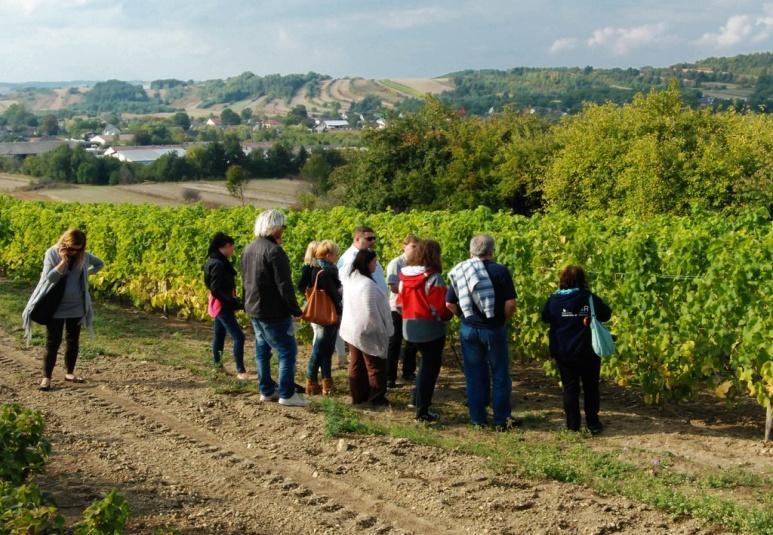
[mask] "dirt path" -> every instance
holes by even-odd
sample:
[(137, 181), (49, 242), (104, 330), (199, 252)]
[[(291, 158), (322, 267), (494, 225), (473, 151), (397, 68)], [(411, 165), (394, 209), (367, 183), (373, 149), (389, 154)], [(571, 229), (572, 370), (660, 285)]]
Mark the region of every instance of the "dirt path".
[(204, 380), (186, 370), (111, 356), (80, 361), (79, 370), (89, 379), (83, 386), (64, 383), (58, 368), (51, 393), (36, 391), (40, 349), (18, 349), (18, 339), (0, 332), (0, 402), (15, 400), (44, 412), (54, 449), (47, 475), (38, 481), (55, 496), (64, 513), (75, 518), (94, 498), (117, 486), (132, 506), (131, 533), (151, 533), (159, 527), (172, 526), (184, 533), (609, 533), (720, 533), (695, 520), (680, 520), (620, 498), (602, 498), (579, 486), (547, 482), (535, 482), (494, 474), (482, 458), (413, 444), (403, 439), (376, 437), (325, 438), (322, 414), (259, 402), (256, 393), (235, 396), (215, 395)]

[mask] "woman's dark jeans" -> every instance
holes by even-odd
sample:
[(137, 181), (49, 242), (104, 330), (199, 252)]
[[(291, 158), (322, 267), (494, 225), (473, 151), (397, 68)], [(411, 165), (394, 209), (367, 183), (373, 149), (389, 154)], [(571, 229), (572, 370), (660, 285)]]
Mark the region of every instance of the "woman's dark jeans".
[(421, 355), (421, 362), (416, 379), (416, 384), (413, 395), (413, 399), (416, 410), (416, 417), (419, 418), (426, 416), (429, 412), (436, 383), (440, 370), (442, 362), (442, 355), (446, 340), (445, 336), (428, 342), (418, 342), (413, 344)]
[(221, 366), (221, 356), (224, 349), (226, 333), (230, 335), (233, 340), (233, 354), (236, 367), (238, 373), (245, 373), (244, 361), (243, 357), (244, 351), (245, 336), (235, 317), (234, 312), (229, 310), (222, 310), (218, 316), (214, 319), (213, 328), (213, 340), (212, 344), (213, 362), (214, 366)]
[(62, 342), (63, 332), (66, 326), (66, 340), (65, 361), (67, 374), (73, 374), (79, 350), (79, 337), (81, 329), (81, 318), (68, 318), (66, 319), (51, 319), (47, 326), (47, 332), (46, 353), (44, 359), (44, 377), (51, 378), (57, 359), (57, 354)]
[(307, 368), (307, 378), (317, 382), (318, 378), (318, 372), (321, 368), (321, 375), (323, 379), (332, 379), (332, 355), (334, 351), (339, 327), (339, 323), (334, 325), (322, 326), (321, 335), (316, 336)]

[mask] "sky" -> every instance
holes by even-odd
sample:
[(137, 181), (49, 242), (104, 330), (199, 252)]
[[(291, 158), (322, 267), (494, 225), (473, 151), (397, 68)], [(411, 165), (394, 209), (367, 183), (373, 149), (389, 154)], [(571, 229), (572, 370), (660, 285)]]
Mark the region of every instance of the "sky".
[(249, 70), (257, 74), (318, 72), (336, 77), (359, 76), (370, 78), (427, 78), (465, 69), (508, 68), (519, 66), (569, 66), (620, 67), (662, 66), (709, 57), (773, 50), (773, 0), (491, 0), (381, 1), (359, 0), (0, 0), (0, 82), (109, 79), (146, 80), (173, 78), (200, 80), (233, 76)]

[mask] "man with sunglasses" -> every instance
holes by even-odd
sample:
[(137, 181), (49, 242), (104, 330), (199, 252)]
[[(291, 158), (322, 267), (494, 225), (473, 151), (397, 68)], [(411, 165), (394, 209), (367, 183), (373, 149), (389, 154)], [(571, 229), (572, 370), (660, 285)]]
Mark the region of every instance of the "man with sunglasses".
[[(368, 226), (358, 226), (353, 233), (353, 243), (341, 256), (337, 264), (339, 270), (339, 274), (345, 290), (346, 280), (350, 276), (352, 264), (359, 250), (374, 249), (376, 240), (376, 236), (374, 230)], [(377, 261), (376, 270), (373, 274), (373, 278), (380, 289), (382, 289), (386, 300), (390, 292), (387, 287), (385, 274), (380, 262)]]

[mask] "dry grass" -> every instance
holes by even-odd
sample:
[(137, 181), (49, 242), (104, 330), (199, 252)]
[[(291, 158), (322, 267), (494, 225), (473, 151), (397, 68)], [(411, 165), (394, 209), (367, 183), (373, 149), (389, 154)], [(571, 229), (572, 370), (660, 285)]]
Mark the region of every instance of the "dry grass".
[[(196, 191), (204, 204), (208, 206), (239, 206), (241, 201), (229, 195), (223, 181), (197, 181), (173, 183), (169, 182), (152, 182), (131, 185), (105, 186), (72, 185), (39, 190), (32, 192), (18, 191), (20, 187), (28, 185), (30, 179), (14, 182), (5, 179), (6, 175), (0, 175), (0, 191), (12, 192), (15, 188), (14, 196), (25, 199), (60, 201), (64, 202), (150, 204), (165, 206), (173, 206), (186, 204), (182, 194), (185, 189)], [(309, 184), (301, 180), (281, 179), (262, 179), (249, 181), (245, 188), (245, 203), (260, 208), (286, 208), (296, 203), (299, 194), (309, 190)]]

